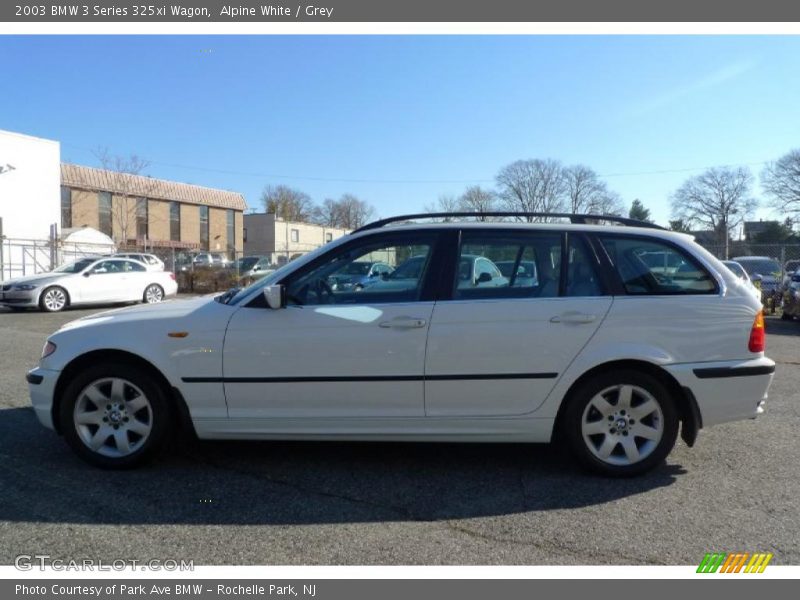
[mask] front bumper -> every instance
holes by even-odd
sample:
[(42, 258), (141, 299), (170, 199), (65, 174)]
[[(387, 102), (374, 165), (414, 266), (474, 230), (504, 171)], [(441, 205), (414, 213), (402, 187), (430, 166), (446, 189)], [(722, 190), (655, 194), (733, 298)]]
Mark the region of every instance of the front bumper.
[(755, 418), (759, 414), (763, 412), (768, 392), (775, 370), (775, 362), (766, 357), (748, 360), (679, 364), (665, 367), (678, 381), (682, 387), (689, 388), (695, 397), (700, 413), (703, 427), (732, 421)]
[(27, 291), (0, 291), (0, 306), (34, 307), (38, 305), (39, 290), (37, 289)]
[(26, 376), (28, 383), (30, 398), (35, 413), (41, 424), (50, 429), (55, 429), (53, 421), (52, 410), (55, 386), (60, 372), (37, 367), (28, 372)]

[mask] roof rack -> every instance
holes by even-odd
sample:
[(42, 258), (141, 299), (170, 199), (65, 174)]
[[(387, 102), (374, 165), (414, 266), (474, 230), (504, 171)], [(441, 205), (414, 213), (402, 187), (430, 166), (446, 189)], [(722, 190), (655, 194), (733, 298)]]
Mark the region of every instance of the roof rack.
[(628, 218), (610, 215), (602, 215), (567, 213), (528, 212), (516, 212), (493, 211), (489, 212), (440, 212), (403, 215), (382, 219), (369, 223), (352, 232), (355, 233), (380, 228), (392, 223), (417, 219), (460, 217), (515, 217), (558, 218), (569, 219), (572, 224), (585, 224), (589, 221), (603, 221), (637, 227), (664, 230), (665, 228), (649, 222)]

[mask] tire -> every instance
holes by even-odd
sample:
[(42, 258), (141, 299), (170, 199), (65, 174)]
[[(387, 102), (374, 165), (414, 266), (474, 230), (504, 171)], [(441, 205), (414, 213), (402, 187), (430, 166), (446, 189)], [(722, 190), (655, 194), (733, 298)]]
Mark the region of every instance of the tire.
[(59, 422), (66, 441), (81, 459), (94, 466), (107, 469), (130, 469), (146, 463), (154, 457), (162, 446), (170, 424), (170, 412), (165, 393), (151, 373), (135, 365), (109, 362), (97, 364), (80, 372), (65, 388), (59, 408)]
[(143, 294), (143, 298), (142, 300), (144, 303), (153, 304), (162, 302), (164, 298), (164, 290), (159, 284), (155, 284), (148, 285)]
[(581, 385), (567, 401), (562, 421), (564, 437), (573, 455), (585, 468), (605, 476), (620, 477), (636, 476), (652, 469), (663, 462), (674, 446), (677, 438), (679, 422), (676, 406), (667, 388), (656, 377), (634, 370), (622, 369), (599, 374)]
[(39, 305), (42, 310), (48, 312), (58, 312), (69, 306), (69, 296), (65, 289), (59, 286), (50, 286), (41, 293), (39, 301)]

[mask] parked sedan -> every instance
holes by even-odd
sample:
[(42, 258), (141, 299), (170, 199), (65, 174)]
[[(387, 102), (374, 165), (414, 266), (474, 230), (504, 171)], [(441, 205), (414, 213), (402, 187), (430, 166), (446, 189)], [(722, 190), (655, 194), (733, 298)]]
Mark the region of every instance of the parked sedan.
[(0, 305), (16, 309), (39, 307), (43, 311), (56, 312), (72, 305), (134, 302), (159, 303), (166, 297), (177, 293), (177, 285), (173, 272), (149, 271), (144, 264), (134, 260), (115, 257), (88, 257), (62, 266), (51, 272), (9, 280), (3, 283), (0, 293)]
[(782, 304), (782, 313), (781, 318), (784, 320), (792, 320), (800, 315), (800, 274), (795, 274), (791, 275), (783, 291)]
[(383, 262), (377, 262), (357, 261), (352, 263), (342, 270), (331, 277), (331, 286), (334, 291), (341, 291), (348, 290), (359, 291), (371, 283), (378, 278), (384, 278), (390, 274), (394, 269), (389, 265)]
[(765, 301), (779, 291), (781, 280), (780, 282), (782, 268), (779, 262), (772, 258), (764, 256), (742, 256), (731, 259), (740, 264), (745, 270), (753, 281), (760, 281), (760, 285), (762, 293), (762, 300)]
[(149, 271), (165, 271), (165, 262), (154, 254), (125, 252), (123, 253), (118, 253), (113, 256), (123, 258), (128, 258), (143, 263)]
[(237, 273), (240, 280), (249, 284), (277, 270), (270, 262), (269, 258), (261, 256), (246, 256), (238, 259), (232, 263), (231, 268)]

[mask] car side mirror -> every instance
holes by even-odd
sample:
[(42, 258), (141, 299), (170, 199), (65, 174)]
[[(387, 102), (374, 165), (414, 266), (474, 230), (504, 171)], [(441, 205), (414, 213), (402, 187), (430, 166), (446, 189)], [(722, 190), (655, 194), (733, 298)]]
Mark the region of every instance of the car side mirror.
[(91, 272), (89, 271), (85, 271), (83, 274), (84, 277), (89, 277), (91, 274)]
[(476, 281), (476, 284), (487, 283), (491, 281), (492, 277), (490, 273), (484, 272), (479, 275), (479, 276)]
[(752, 278), (753, 281), (759, 281), (759, 282), (763, 280), (763, 276), (760, 274), (756, 273)]
[(380, 275), (381, 279), (385, 280), (389, 278), (390, 273), (385, 271), (383, 272), (381, 272)]
[(285, 308), (287, 304), (286, 297), (286, 288), (282, 285), (271, 285), (263, 288), (263, 294), (269, 308), (276, 310), (278, 309)]

